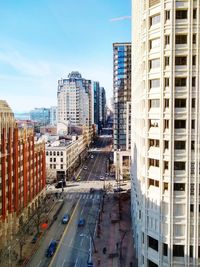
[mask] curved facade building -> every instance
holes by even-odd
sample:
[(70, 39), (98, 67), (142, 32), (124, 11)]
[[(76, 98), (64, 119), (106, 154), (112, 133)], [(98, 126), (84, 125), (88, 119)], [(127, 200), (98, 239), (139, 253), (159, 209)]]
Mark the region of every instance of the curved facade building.
[(200, 137), (200, 122), (199, 118), (200, 108), (200, 0), (148, 0), (133, 0), (132, 11), (133, 22), (132, 68), (132, 125), (132, 215), (134, 234), (138, 259), (138, 266), (156, 267), (173, 266), (180, 267), (185, 266), (200, 266), (200, 155), (199, 151)]

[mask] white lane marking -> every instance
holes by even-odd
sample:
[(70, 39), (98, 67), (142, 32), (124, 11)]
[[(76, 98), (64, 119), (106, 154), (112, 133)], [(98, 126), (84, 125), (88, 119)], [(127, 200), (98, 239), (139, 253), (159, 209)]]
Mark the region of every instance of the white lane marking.
[(86, 197), (86, 195), (83, 195), (83, 199), (87, 198)]
[(82, 215), (84, 210), (84, 207), (83, 207), (80, 214)]
[(90, 199), (94, 198), (93, 197), (93, 195), (90, 195)]
[(83, 237), (81, 240), (80, 246), (81, 244), (81, 248), (83, 244)]
[(64, 267), (65, 262), (65, 258), (62, 265), (62, 267)]
[(79, 257), (78, 259), (77, 257), (75, 264), (75, 266), (73, 267), (76, 267), (78, 262)]
[(38, 267), (39, 267), (42, 261), (41, 259), (39, 263), (37, 266)]

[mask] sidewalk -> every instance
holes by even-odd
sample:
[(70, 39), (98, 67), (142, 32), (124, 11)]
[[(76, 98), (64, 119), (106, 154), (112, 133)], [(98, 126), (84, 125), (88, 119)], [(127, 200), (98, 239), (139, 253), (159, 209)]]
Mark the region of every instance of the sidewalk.
[(102, 207), (99, 215), (99, 219), (97, 223), (97, 229), (95, 239), (95, 245), (98, 253), (93, 252), (93, 259), (94, 267), (136, 267), (137, 263), (135, 259), (134, 254), (133, 240), (131, 228), (130, 203), (130, 196), (126, 193), (108, 193), (104, 198)]

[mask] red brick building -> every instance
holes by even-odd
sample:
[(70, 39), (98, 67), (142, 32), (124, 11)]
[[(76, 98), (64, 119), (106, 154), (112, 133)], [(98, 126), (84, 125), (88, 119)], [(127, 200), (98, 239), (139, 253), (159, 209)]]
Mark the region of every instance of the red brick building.
[(18, 129), (13, 112), (5, 101), (0, 100), (0, 240), (5, 244), (6, 240), (9, 239), (9, 235), (12, 235), (17, 229), (19, 218), (28, 219), (40, 199), (44, 197), (45, 191), (46, 176), (45, 173), (45, 145), (42, 143), (35, 145), (33, 129)]

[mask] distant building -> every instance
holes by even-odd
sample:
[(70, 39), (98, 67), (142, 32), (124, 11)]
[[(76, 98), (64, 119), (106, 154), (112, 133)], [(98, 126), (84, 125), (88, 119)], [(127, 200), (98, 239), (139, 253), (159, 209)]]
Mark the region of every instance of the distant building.
[(44, 126), (50, 124), (50, 109), (48, 108), (35, 108), (35, 109), (30, 111), (30, 119), (33, 121), (38, 123), (39, 125)]
[(85, 125), (89, 126), (89, 109), (90, 111), (89, 102), (89, 98), (88, 87), (87, 87), (85, 79), (84, 80), (79, 72), (71, 72), (66, 79), (62, 79), (58, 81), (58, 91), (57, 95), (58, 105), (58, 123), (69, 123), (73, 125)]
[(129, 177), (130, 171), (130, 160), (131, 138), (131, 43), (127, 42), (123, 43), (113, 43), (113, 87), (114, 119), (113, 125), (114, 147), (114, 161), (119, 169), (118, 174), (122, 179)]
[(107, 110), (106, 103), (106, 93), (104, 87), (100, 87), (100, 105), (99, 103), (100, 109), (100, 122), (102, 127), (104, 127), (106, 122), (106, 114)]
[(6, 102), (0, 99), (0, 180), (0, 248), (7, 245), (13, 234), (17, 233), (19, 222), (24, 222), (32, 213), (40, 200), (46, 195), (44, 190), (46, 182), (45, 169), (45, 147), (43, 143), (35, 143), (33, 129), (25, 128), (21, 128), (19, 129), (15, 120), (13, 112)]
[(57, 106), (51, 106), (50, 109), (50, 125), (54, 125), (53, 126), (57, 125)]

